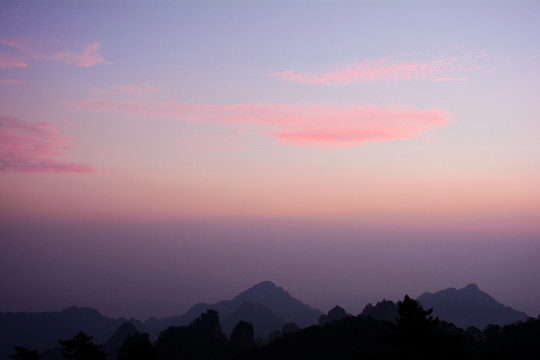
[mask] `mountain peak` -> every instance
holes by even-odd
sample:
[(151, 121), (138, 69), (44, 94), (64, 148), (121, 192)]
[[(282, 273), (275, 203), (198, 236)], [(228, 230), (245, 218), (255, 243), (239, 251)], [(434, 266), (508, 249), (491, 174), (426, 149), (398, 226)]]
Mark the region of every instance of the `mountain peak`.
[(522, 312), (517, 311), (498, 302), (488, 294), (480, 290), (478, 286), (474, 283), (470, 283), (465, 287), (460, 289), (450, 288), (434, 293), (423, 293), (417, 300), (426, 308), (433, 308), (433, 315), (438, 317), (443, 320), (451, 322), (460, 327), (465, 328), (469, 326), (473, 326), (482, 329), (489, 324), (506, 325), (520, 320), (523, 321), (527, 319), (528, 315)]
[(260, 304), (268, 308), (285, 321), (295, 322), (302, 327), (308, 326), (316, 323), (318, 318), (322, 313), (319, 309), (314, 309), (291, 296), (287, 291), (270, 281), (262, 281), (236, 296), (232, 301), (237, 306), (246, 301)]
[(278, 287), (276, 284), (271, 281), (267, 280), (265, 280), (251, 287), (251, 289), (258, 288), (273, 289), (277, 289)]
[(471, 283), (467, 285), (464, 289), (465, 290), (469, 290), (480, 291), (479, 287), (475, 284), (473, 283)]
[(85, 307), (69, 306), (71, 307), (67, 307), (61, 311), (62, 314), (70, 316), (78, 316), (99, 317), (103, 317), (96, 309)]
[(282, 287), (278, 287), (277, 285), (270, 281), (263, 281), (259, 283), (244, 291), (232, 300), (240, 300), (242, 301), (247, 300), (251, 300), (256, 302), (260, 302), (261, 298), (272, 296), (276, 296), (290, 298), (290, 296)]

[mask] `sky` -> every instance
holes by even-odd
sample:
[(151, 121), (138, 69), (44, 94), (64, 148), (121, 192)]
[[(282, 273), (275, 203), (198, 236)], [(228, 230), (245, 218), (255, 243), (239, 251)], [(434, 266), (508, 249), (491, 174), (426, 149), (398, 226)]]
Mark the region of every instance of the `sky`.
[(68, 305), (92, 306), (109, 316), (145, 317), (179, 314), (198, 301), (209, 302), (230, 298), (262, 280), (271, 280), (301, 300), (325, 311), (338, 304), (357, 314), (367, 303), (475, 283), (504, 304), (538, 317), (540, 313), (540, 40), (540, 2), (530, 1), (7, 1), (0, 2), (0, 261), (0, 311), (57, 311)]

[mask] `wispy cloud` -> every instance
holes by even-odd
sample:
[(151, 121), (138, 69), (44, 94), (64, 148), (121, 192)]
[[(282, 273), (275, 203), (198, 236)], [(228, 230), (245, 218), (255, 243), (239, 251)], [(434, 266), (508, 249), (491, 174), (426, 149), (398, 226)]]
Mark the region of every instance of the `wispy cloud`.
[(68, 64), (77, 66), (82, 67), (89, 67), (94, 66), (100, 64), (106, 64), (108, 63), (98, 52), (101, 46), (100, 42), (95, 41), (84, 46), (81, 52), (77, 53), (67, 51), (55, 53), (51, 59), (63, 62)]
[(252, 127), (258, 127), (262, 133), (275, 139), (280, 143), (296, 146), (334, 147), (346, 147), (357, 146), (367, 142), (375, 142), (388, 141), (418, 137), (422, 133), (441, 126), (448, 121), (448, 117), (442, 109), (424, 110), (409, 106), (393, 106), (389, 107), (323, 104), (300, 105), (280, 104), (244, 104), (226, 105), (192, 104), (160, 99), (154, 96), (142, 99), (95, 97), (89, 99), (70, 102), (73, 106), (92, 111), (119, 113), (145, 117), (155, 117), (175, 118), (182, 121), (199, 122), (212, 122), (233, 123), (238, 125), (247, 124)]
[(0, 68), (7, 68), (24, 67), (28, 67), (28, 63), (27, 58), (19, 55), (14, 55), (9, 53), (1, 52), (0, 53)]
[(92, 167), (86, 164), (66, 162), (57, 159), (72, 147), (71, 141), (68, 139), (59, 135), (57, 129), (51, 124), (44, 122), (28, 122), (12, 117), (0, 117), (0, 171), (15, 172), (40, 173), (88, 173), (93, 171)]
[(416, 138), (419, 134), (440, 126), (447, 122), (447, 118), (442, 110), (434, 110), (428, 111), (406, 106), (397, 106), (390, 108), (383, 108), (376, 106), (358, 106), (340, 107), (324, 105), (316, 105), (311, 107), (298, 109), (304, 118), (308, 116), (313, 120), (306, 123), (299, 123), (298, 126), (284, 127), (278, 131), (269, 134), (276, 138), (282, 143), (298, 146), (317, 146), (324, 145), (332, 147), (347, 147), (360, 145), (366, 142), (381, 142), (412, 138)]
[(467, 80), (466, 74), (481, 68), (477, 61), (487, 55), (483, 54), (476, 56), (467, 54), (453, 57), (441, 54), (424, 53), (406, 57), (391, 57), (334, 66), (327, 71), (319, 73), (301, 72), (296, 72), (292, 70), (271, 73), (267, 76), (275, 76), (288, 81), (307, 84), (330, 85), (344, 85), (417, 80), (423, 80), (436, 82), (445, 81), (462, 81)]
[(0, 52), (0, 67), (4, 68), (23, 67), (28, 67), (33, 61), (56, 61), (80, 67), (89, 67), (101, 64), (106, 64), (110, 63), (98, 52), (101, 46), (100, 42), (95, 41), (84, 46), (80, 52), (75, 52), (63, 50), (59, 50), (56, 45), (48, 45), (38, 44), (25, 39), (0, 37), (0, 44), (7, 48), (10, 52)]
[(24, 80), (16, 79), (9, 79), (1, 78), (0, 80), (0, 84), (16, 85), (19, 84), (25, 84), (25, 82)]

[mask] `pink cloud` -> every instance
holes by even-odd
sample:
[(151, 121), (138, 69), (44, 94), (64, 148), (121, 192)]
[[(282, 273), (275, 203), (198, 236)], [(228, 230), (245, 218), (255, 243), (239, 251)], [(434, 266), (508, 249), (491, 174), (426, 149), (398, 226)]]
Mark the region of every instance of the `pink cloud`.
[(28, 64), (25, 58), (22, 58), (18, 56), (15, 56), (11, 54), (2, 52), (1, 54), (0, 52), (0, 68), (5, 68), (24, 67), (28, 67)]
[(343, 106), (328, 104), (297, 105), (277, 104), (247, 104), (225, 105), (191, 104), (172, 101), (165, 101), (153, 98), (137, 99), (94, 98), (70, 103), (74, 106), (91, 111), (108, 112), (155, 118), (161, 117), (193, 122), (219, 122), (239, 125), (244, 124), (260, 129), (262, 133), (276, 139), (281, 143), (296, 146), (337, 147), (349, 147), (361, 145), (367, 142), (379, 142), (415, 138), (425, 132), (443, 126), (449, 119), (441, 109), (423, 110), (408, 106), (397, 106), (389, 108), (353, 105)]
[(100, 42), (95, 41), (84, 46), (81, 52), (62, 51), (58, 51), (56, 45), (46, 44), (48, 45), (33, 43), (24, 39), (1, 37), (0, 44), (8, 48), (12, 52), (0, 52), (0, 67), (6, 68), (19, 67), (28, 67), (32, 61), (57, 61), (81, 67), (89, 67), (101, 64), (109, 64), (98, 52), (101, 46)]
[(279, 77), (285, 80), (300, 83), (326, 85), (350, 85), (356, 83), (363, 84), (368, 83), (418, 80), (437, 81), (462, 81), (467, 80), (462, 74), (479, 68), (475, 60), (485, 55), (475, 56), (469, 55), (458, 57), (452, 57), (428, 54), (419, 54), (415, 57), (409, 58), (402, 57), (392, 58), (385, 58), (357, 63), (335, 66), (329, 71), (321, 73), (298, 73), (291, 70), (271, 73), (267, 75)]
[(59, 52), (54, 54), (52, 58), (54, 60), (60, 61), (68, 64), (77, 66), (82, 67), (89, 67), (94, 66), (100, 64), (106, 64), (108, 63), (98, 52), (101, 46), (100, 42), (96, 41), (89, 44), (85, 45), (80, 53), (68, 52)]
[(281, 143), (304, 147), (309, 146), (348, 147), (361, 145), (367, 142), (380, 142), (414, 138), (426, 131), (439, 127), (447, 122), (447, 118), (442, 111), (438, 110), (427, 111), (403, 106), (391, 109), (387, 109), (375, 106), (351, 106), (346, 108), (326, 106), (315, 106), (314, 109), (301, 109), (305, 113), (311, 113), (312, 118), (317, 120), (297, 126), (282, 129), (268, 134), (276, 138)]
[(39, 122), (33, 123), (27, 122), (11, 117), (0, 117), (0, 171), (36, 173), (88, 173), (94, 171), (88, 164), (64, 162), (56, 159), (64, 154), (64, 152), (72, 147), (69, 140), (59, 135), (55, 126), (45, 122)]
[(24, 80), (14, 79), (0, 79), (0, 84), (25, 84), (25, 82)]

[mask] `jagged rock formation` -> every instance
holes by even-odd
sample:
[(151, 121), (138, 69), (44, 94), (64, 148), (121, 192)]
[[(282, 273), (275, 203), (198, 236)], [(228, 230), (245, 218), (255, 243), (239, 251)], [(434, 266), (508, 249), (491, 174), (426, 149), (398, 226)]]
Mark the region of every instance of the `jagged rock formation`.
[(204, 336), (210, 339), (219, 341), (226, 340), (226, 337), (222, 330), (221, 325), (219, 318), (218, 312), (214, 310), (209, 310), (205, 313), (201, 314), (199, 318), (195, 319), (189, 327), (193, 329)]
[(156, 343), (156, 358), (164, 360), (171, 359), (210, 359), (215, 358), (226, 350), (227, 342), (225, 335), (222, 331), (217, 311), (213, 310), (208, 310), (192, 322), (190, 326), (182, 326), (178, 327), (172, 326), (160, 333), (159, 337)]
[(128, 336), (138, 332), (138, 329), (134, 325), (129, 322), (125, 322), (116, 330), (108, 341), (101, 348), (104, 352), (108, 354), (108, 359), (112, 360), (116, 359), (117, 353), (120, 348)]
[(244, 352), (249, 350), (255, 347), (254, 332), (253, 326), (250, 322), (240, 321), (234, 328), (231, 334), (229, 342), (234, 349), (240, 352)]
[(374, 306), (371, 303), (367, 304), (360, 315), (364, 317), (371, 317), (377, 320), (382, 321), (394, 322), (398, 316), (398, 310), (397, 306), (394, 302), (384, 299), (380, 301)]
[(329, 323), (340, 320), (346, 317), (347, 315), (346, 311), (342, 308), (337, 305), (329, 311), (327, 315), (324, 314), (320, 316), (318, 322), (320, 326), (322, 326), (328, 323)]

